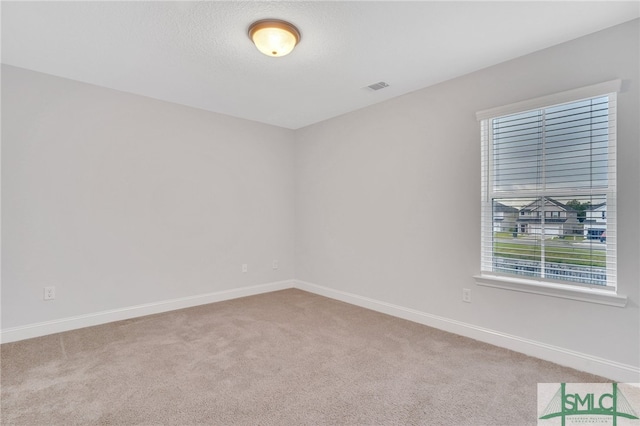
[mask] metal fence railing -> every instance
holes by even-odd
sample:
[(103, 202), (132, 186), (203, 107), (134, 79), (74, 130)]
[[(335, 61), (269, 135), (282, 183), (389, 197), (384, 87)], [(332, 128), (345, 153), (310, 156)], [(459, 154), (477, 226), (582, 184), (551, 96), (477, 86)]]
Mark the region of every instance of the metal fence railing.
[[(567, 281), (606, 286), (607, 283), (606, 268), (585, 266), (560, 263), (545, 262), (544, 273), (544, 278)], [(528, 276), (541, 277), (541, 262), (528, 260), (500, 257), (494, 257), (494, 271)]]

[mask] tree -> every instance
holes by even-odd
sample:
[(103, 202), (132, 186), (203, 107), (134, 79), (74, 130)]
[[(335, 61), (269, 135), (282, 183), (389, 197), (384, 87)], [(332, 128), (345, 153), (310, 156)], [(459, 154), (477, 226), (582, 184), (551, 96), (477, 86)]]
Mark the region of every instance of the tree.
[(580, 223), (584, 222), (586, 215), (586, 210), (590, 209), (592, 205), (590, 201), (588, 201), (583, 203), (575, 199), (566, 203), (566, 206), (571, 208), (577, 212), (577, 217)]

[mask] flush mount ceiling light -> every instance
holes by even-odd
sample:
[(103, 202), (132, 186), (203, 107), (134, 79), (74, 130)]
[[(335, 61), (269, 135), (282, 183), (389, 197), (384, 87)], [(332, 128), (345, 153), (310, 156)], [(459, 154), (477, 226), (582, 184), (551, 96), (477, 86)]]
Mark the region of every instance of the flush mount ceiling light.
[(260, 52), (268, 56), (275, 57), (285, 56), (290, 53), (300, 40), (300, 33), (295, 26), (285, 21), (274, 19), (267, 19), (254, 22), (249, 28), (249, 36), (252, 40)]

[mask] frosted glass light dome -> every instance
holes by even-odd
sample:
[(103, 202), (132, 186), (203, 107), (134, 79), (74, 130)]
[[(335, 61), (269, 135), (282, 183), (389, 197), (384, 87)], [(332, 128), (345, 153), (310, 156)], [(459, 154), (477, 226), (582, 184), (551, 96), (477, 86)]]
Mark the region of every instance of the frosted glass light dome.
[(296, 27), (287, 22), (279, 20), (261, 20), (252, 24), (249, 29), (249, 35), (260, 52), (268, 56), (275, 57), (285, 56), (291, 52), (300, 40), (300, 34)]

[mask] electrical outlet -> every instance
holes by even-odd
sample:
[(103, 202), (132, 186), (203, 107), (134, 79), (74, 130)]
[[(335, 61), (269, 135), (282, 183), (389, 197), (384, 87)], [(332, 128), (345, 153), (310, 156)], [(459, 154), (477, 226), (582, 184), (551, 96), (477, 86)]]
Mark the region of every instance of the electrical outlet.
[(277, 270), (279, 268), (278, 261), (279, 260), (273, 260), (272, 265), (272, 269)]
[(51, 300), (55, 299), (55, 286), (47, 286), (49, 287), (44, 287), (44, 292), (43, 299), (46, 300)]
[(462, 300), (467, 303), (471, 303), (471, 290), (467, 288), (463, 288)]
[(242, 271), (243, 273), (247, 273), (248, 271), (248, 264), (242, 264)]

